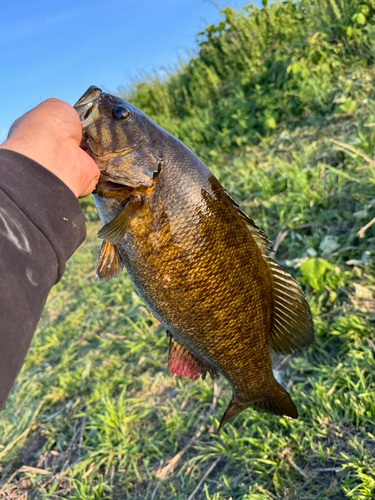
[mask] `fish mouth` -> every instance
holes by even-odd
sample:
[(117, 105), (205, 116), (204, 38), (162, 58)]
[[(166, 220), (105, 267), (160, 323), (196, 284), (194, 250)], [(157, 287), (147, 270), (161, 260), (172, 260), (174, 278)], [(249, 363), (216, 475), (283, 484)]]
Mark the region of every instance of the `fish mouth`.
[(106, 196), (106, 193), (115, 192), (120, 192), (123, 194), (130, 194), (136, 190), (137, 193), (145, 193), (149, 190), (149, 186), (137, 185), (139, 184), (134, 185), (127, 179), (114, 176), (109, 173), (105, 171), (101, 173), (98, 182), (93, 193), (94, 194), (98, 194), (98, 193), (102, 196)]
[(105, 188), (107, 190), (117, 190), (132, 189), (132, 187), (127, 184), (125, 179), (122, 179), (111, 175), (106, 172), (102, 172), (100, 175), (96, 189), (99, 187)]
[(91, 124), (94, 120), (95, 116), (95, 112), (98, 108), (98, 100), (103, 90), (95, 86), (90, 86), (89, 88), (73, 106), (77, 112), (81, 121), (82, 129)]
[(101, 160), (102, 161), (106, 159), (110, 159), (114, 158), (128, 155), (136, 149), (136, 146), (134, 145), (130, 147), (126, 147), (122, 149), (113, 151), (100, 152), (96, 152), (95, 150), (89, 142), (89, 137), (84, 133), (80, 144), (80, 148), (92, 156)]
[(124, 193), (133, 193), (131, 192), (143, 193), (145, 194), (150, 191), (150, 186), (139, 183), (129, 182), (129, 179), (121, 178), (114, 176), (104, 170), (100, 175), (98, 182), (95, 188), (94, 194), (98, 193), (102, 193), (117, 191)]
[(95, 157), (98, 157), (102, 159), (105, 157), (113, 158), (116, 157), (125, 156), (131, 153), (135, 149), (135, 145), (130, 147), (124, 148), (120, 150), (111, 151), (100, 153), (96, 153), (92, 149), (92, 153), (93, 153)]

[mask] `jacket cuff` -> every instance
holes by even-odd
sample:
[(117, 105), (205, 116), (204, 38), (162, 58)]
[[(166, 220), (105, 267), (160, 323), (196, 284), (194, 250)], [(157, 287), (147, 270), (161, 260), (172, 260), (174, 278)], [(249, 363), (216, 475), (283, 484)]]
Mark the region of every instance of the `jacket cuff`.
[(57, 177), (38, 163), (25, 156), (13, 151), (5, 149), (0, 149), (0, 187), (46, 237), (55, 251), (58, 261), (58, 274), (56, 282), (59, 281), (65, 269), (65, 263), (82, 243), (86, 236), (85, 218), (79, 203), (72, 191)]

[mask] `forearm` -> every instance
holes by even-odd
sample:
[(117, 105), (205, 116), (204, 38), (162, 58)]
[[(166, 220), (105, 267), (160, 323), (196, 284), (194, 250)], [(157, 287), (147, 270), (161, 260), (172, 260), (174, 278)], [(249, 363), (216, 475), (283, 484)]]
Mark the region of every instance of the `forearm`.
[(65, 263), (85, 238), (85, 227), (84, 218), (78, 202), (73, 193), (67, 186), (51, 173), (35, 162), (23, 156), (8, 150), (0, 150), (0, 347), (0, 408), (4, 402), (22, 365), (50, 289), (61, 277), (65, 268)]

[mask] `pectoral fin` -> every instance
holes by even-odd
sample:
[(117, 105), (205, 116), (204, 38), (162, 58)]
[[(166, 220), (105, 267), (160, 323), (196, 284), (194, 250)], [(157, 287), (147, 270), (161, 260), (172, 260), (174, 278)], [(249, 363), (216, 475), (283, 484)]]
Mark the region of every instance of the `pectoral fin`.
[(142, 204), (142, 200), (140, 196), (132, 196), (122, 211), (111, 221), (103, 226), (98, 233), (98, 237), (105, 240), (113, 245), (119, 244), (124, 237), (129, 225), (131, 221)]
[(106, 241), (103, 241), (97, 264), (96, 269), (96, 276), (100, 282), (107, 281), (116, 276), (121, 272), (122, 268), (117, 248), (112, 245)]

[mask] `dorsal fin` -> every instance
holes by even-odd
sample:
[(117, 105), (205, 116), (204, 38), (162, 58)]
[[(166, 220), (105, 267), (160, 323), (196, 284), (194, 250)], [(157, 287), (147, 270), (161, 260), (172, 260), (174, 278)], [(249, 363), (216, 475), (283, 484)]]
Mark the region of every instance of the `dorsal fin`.
[(311, 346), (314, 340), (314, 327), (310, 309), (303, 292), (299, 285), (288, 272), (283, 269), (270, 257), (265, 257), (269, 265), (273, 281), (274, 301), (274, 306), (270, 336), (270, 344), (273, 350), (279, 353), (287, 354)]
[(245, 223), (250, 231), (252, 236), (256, 242), (263, 256), (266, 256), (268, 250), (272, 250), (272, 243), (265, 234), (262, 229), (257, 226), (253, 220), (248, 217), (246, 213), (242, 211), (240, 207), (227, 190), (223, 189), (225, 194), (235, 209), (237, 213)]
[(270, 337), (270, 346), (277, 352), (286, 354), (311, 346), (314, 340), (314, 328), (310, 309), (303, 292), (299, 285), (288, 272), (283, 269), (269, 256), (267, 251), (272, 249), (272, 244), (263, 231), (246, 215), (228, 192), (225, 189), (224, 192), (251, 233), (268, 265), (272, 275), (274, 296), (274, 307)]

